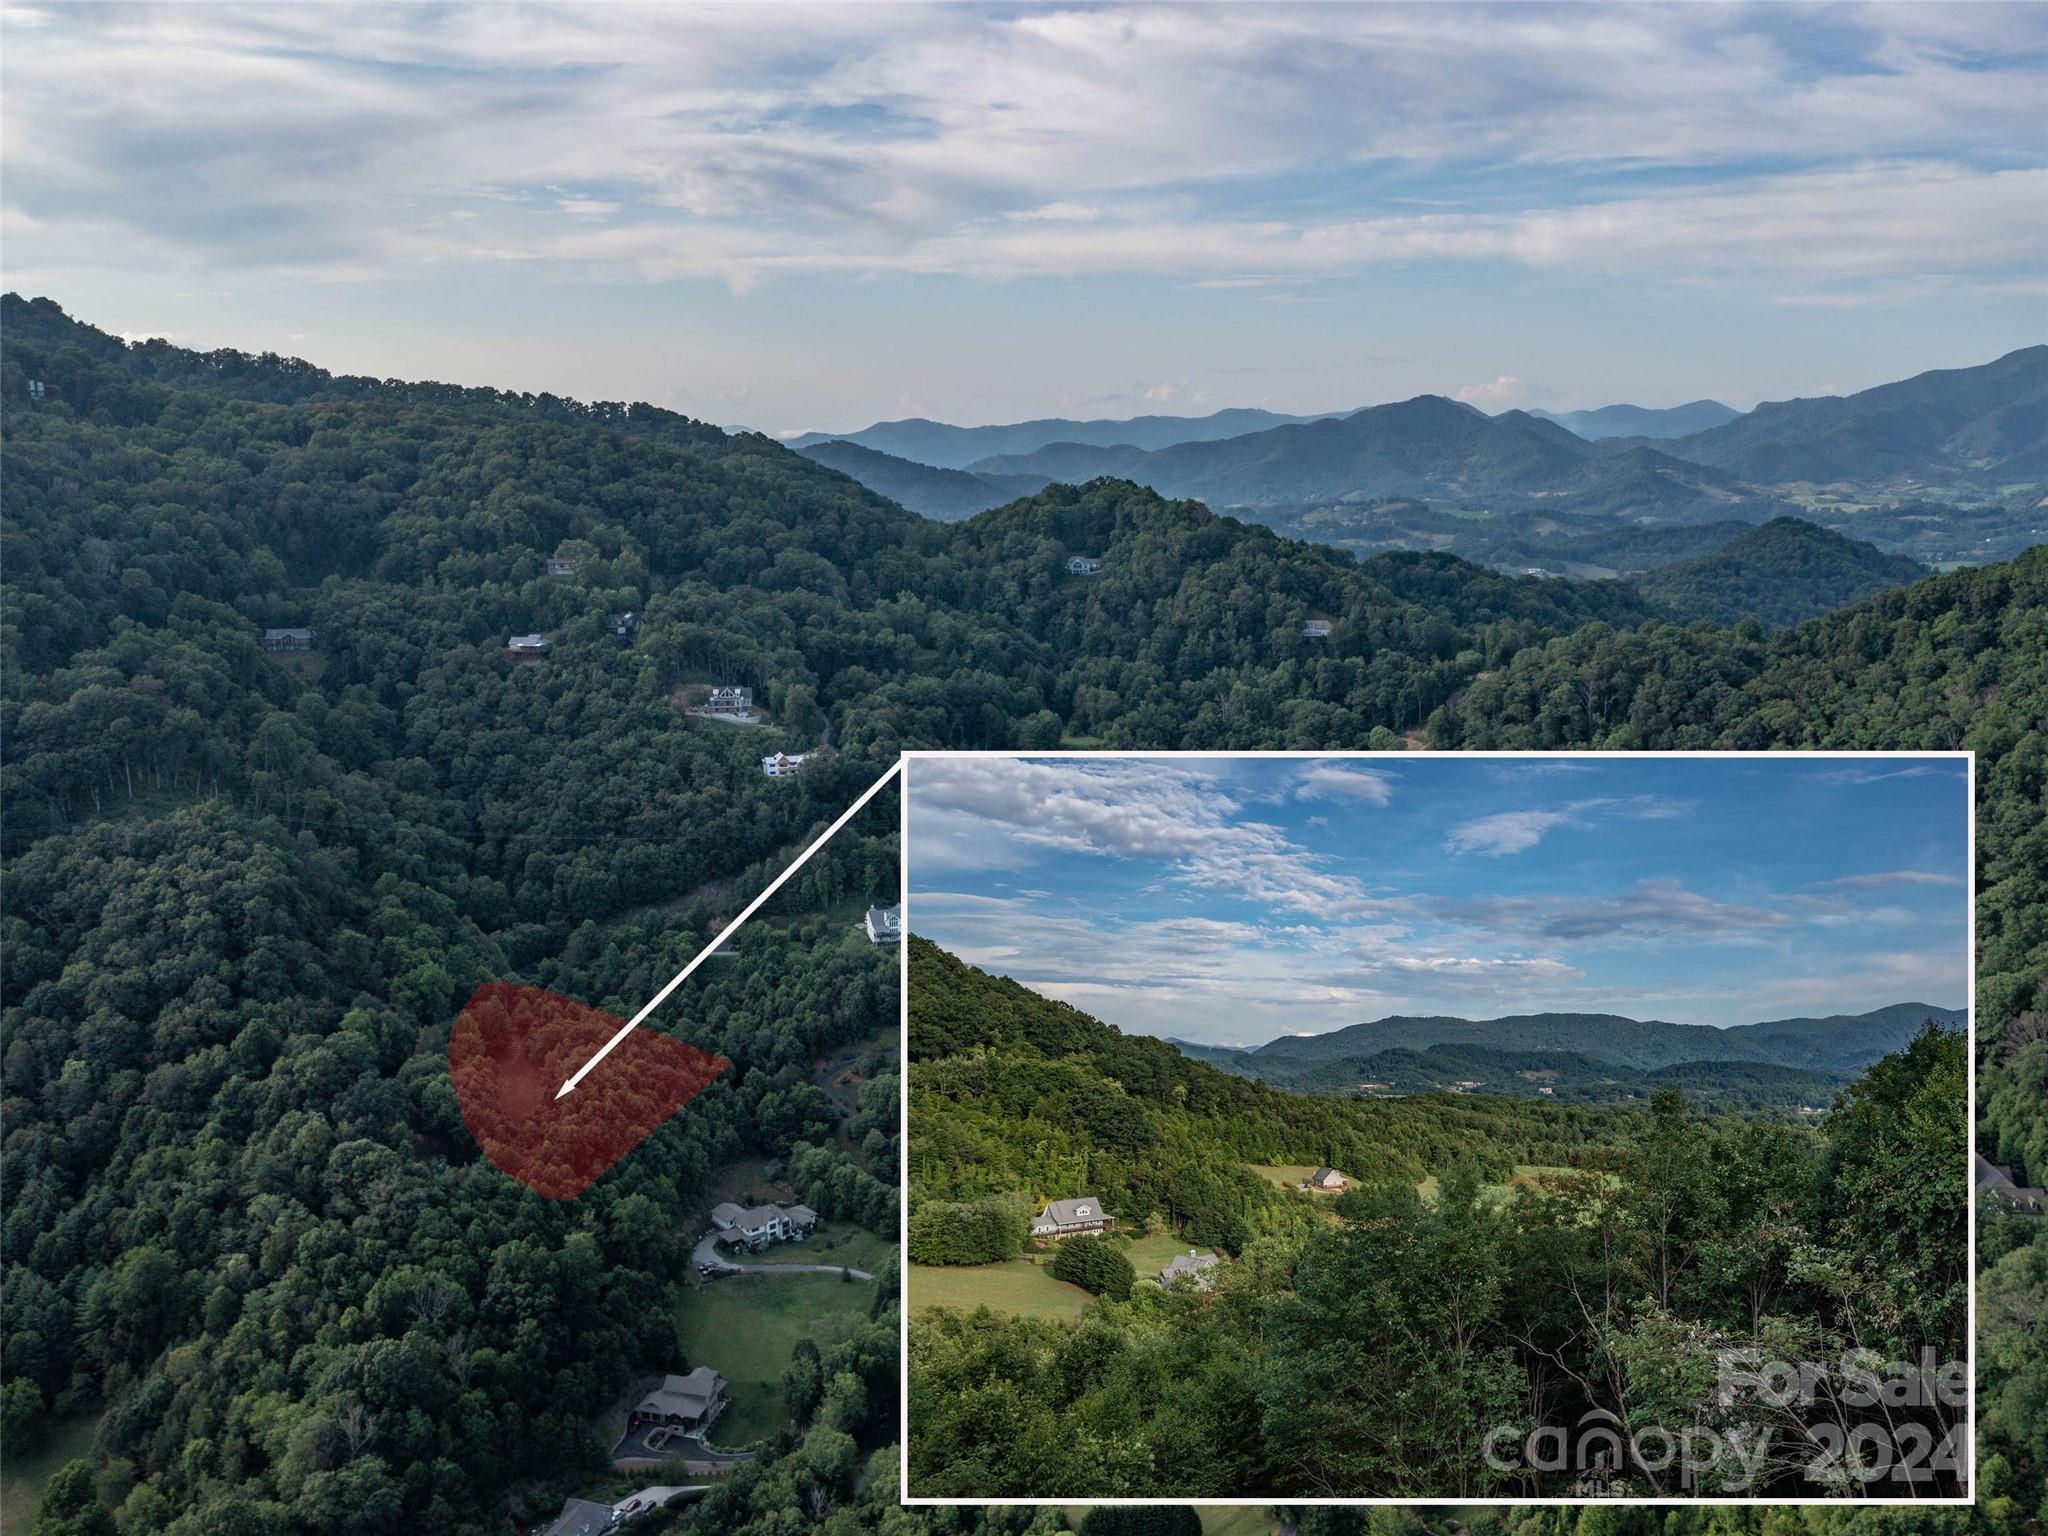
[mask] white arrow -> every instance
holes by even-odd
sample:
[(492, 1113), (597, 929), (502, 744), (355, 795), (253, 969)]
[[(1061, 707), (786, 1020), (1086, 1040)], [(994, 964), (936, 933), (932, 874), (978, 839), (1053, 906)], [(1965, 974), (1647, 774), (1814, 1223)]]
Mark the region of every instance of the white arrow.
[(558, 1100), (565, 1096), (687, 979), (706, 960), (888, 783), (900, 773), (903, 764), (900, 757), (710, 942), (561, 1086), (554, 1098)]

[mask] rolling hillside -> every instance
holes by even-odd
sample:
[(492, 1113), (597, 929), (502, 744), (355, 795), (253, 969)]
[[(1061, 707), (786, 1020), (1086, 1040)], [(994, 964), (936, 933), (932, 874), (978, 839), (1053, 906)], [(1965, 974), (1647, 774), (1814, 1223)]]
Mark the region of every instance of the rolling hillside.
[(1443, 1046), (1572, 1054), (1605, 1067), (1651, 1071), (1702, 1062), (1746, 1062), (1836, 1073), (1862, 1067), (1910, 1041), (1928, 1019), (1947, 1029), (1962, 1028), (1965, 1013), (1920, 1003), (1901, 1003), (1863, 1014), (1781, 1020), (1722, 1029), (1601, 1014), (1546, 1013), (1477, 1020), (1448, 1017), (1393, 1016), (1314, 1035), (1282, 1037), (1250, 1051), (1231, 1053), (1211, 1048), (1180, 1046), (1203, 1060), (1275, 1085), (1326, 1090), (1338, 1079), (1348, 1077), (1389, 1051), (1424, 1052)]
[(1293, 1091), (1372, 1098), (1448, 1092), (1579, 1103), (1646, 1103), (1661, 1086), (1681, 1085), (1689, 1102), (1708, 1110), (1796, 1116), (1827, 1105), (1853, 1078), (1850, 1072), (1808, 1069), (1759, 1061), (1699, 1060), (1646, 1068), (1622, 1066), (1581, 1052), (1455, 1044), (1393, 1048), (1369, 1055), (1337, 1058), (1292, 1072), (1262, 1071), (1241, 1053), (1173, 1041), (1186, 1055)]
[(1662, 566), (1635, 580), (1638, 589), (1685, 619), (1707, 619), (1730, 626), (1752, 616), (1770, 627), (1788, 626), (1881, 592), (1910, 584), (1928, 573), (1920, 563), (1796, 518), (1780, 518), (1746, 533), (1710, 553)]
[(859, 431), (843, 433), (809, 432), (788, 440), (788, 446), (800, 450), (831, 441), (843, 441), (938, 468), (968, 468), (993, 455), (1028, 454), (1052, 444), (1076, 444), (1103, 447), (1125, 445), (1144, 450), (1164, 448), (1181, 443), (1229, 438), (1286, 424), (1321, 419), (1316, 416), (1291, 416), (1258, 409), (1234, 408), (1199, 417), (1150, 415), (1126, 419), (1088, 419), (1046, 418), (1014, 423), (967, 427), (919, 418), (876, 423)]
[(845, 441), (835, 440), (805, 446), (799, 450), (804, 456), (835, 469), (913, 512), (937, 521), (955, 521), (1037, 492), (1049, 483), (1047, 477), (1032, 475), (985, 475), (957, 469), (933, 467)]
[(1959, 480), (1986, 486), (2039, 478), (2048, 472), (2048, 345), (2034, 345), (1979, 366), (1929, 372), (1846, 396), (1767, 402), (1732, 422), (1672, 440), (1666, 445), (1671, 453), (1764, 483), (1903, 480), (1933, 484)]
[(1735, 476), (1634, 442), (1596, 446), (1550, 420), (1517, 410), (1491, 417), (1458, 401), (1427, 395), (1334, 418), (1286, 426), (1218, 442), (1190, 443), (1156, 451), (1060, 442), (1026, 455), (985, 458), (972, 467), (983, 474), (1038, 474), (1069, 482), (1114, 475), (1152, 486), (1162, 494), (1198, 498), (1220, 508), (1409, 497), (1476, 507), (1540, 507), (1657, 522), (1703, 521), (1742, 515), (1754, 520), (1784, 509)]
[(1720, 426), (1742, 414), (1715, 400), (1703, 399), (1668, 408), (1647, 408), (1629, 404), (1615, 404), (1599, 408), (1556, 413), (1530, 409), (1529, 414), (1549, 420), (1590, 441), (1627, 435), (1655, 440), (1672, 438)]

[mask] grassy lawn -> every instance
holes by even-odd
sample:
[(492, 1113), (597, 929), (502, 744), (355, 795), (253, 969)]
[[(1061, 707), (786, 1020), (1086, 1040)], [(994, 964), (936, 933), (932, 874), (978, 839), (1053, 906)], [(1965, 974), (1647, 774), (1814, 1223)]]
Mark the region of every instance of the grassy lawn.
[(994, 1312), (1066, 1323), (1075, 1322), (1095, 1299), (1085, 1289), (1053, 1278), (1048, 1270), (1021, 1259), (996, 1264), (976, 1266), (908, 1266), (907, 1300), (913, 1311), (938, 1306), (969, 1313), (986, 1304)]
[(727, 1279), (687, 1289), (677, 1307), (680, 1332), (690, 1365), (709, 1365), (726, 1378), (731, 1401), (710, 1436), (716, 1445), (740, 1449), (783, 1428), (789, 1419), (781, 1381), (796, 1341), (809, 1336), (823, 1352), (846, 1337), (866, 1316), (876, 1288), (872, 1282), (850, 1282), (829, 1274)]
[(43, 1488), (50, 1476), (70, 1460), (90, 1455), (97, 1419), (77, 1419), (52, 1423), (43, 1447), (28, 1453), (8, 1449), (0, 1476), (0, 1531), (27, 1533), (39, 1511)]
[(821, 1264), (844, 1265), (878, 1274), (881, 1264), (895, 1249), (894, 1243), (850, 1223), (841, 1221), (822, 1224), (812, 1236), (802, 1242), (771, 1245), (758, 1256), (744, 1257), (736, 1261), (755, 1267), (772, 1267), (778, 1264), (793, 1265)]
[(1156, 1277), (1158, 1271), (1171, 1259), (1187, 1252), (1192, 1246), (1200, 1253), (1209, 1253), (1213, 1250), (1189, 1243), (1170, 1232), (1154, 1232), (1133, 1241), (1124, 1250), (1140, 1277)]
[[(1298, 1187), (1314, 1173), (1317, 1165), (1272, 1165), (1250, 1164), (1251, 1169), (1279, 1187), (1291, 1189)], [(1318, 1194), (1335, 1194), (1339, 1191), (1309, 1191)], [(1350, 1182), (1350, 1176), (1345, 1174), (1346, 1179)]]

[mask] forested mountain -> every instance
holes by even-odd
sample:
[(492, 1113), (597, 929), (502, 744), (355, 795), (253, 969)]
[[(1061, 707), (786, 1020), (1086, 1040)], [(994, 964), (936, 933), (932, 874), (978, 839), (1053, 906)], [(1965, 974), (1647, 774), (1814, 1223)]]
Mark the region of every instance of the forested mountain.
[(1903, 1002), (1864, 1014), (1717, 1027), (1641, 1021), (1615, 1015), (1551, 1013), (1476, 1020), (1447, 1017), (1389, 1017), (1320, 1033), (1286, 1035), (1239, 1055), (1243, 1067), (1266, 1080), (1325, 1063), (1349, 1062), (1394, 1049), (1417, 1051), (1445, 1045), (1569, 1052), (1607, 1065), (1648, 1069), (1705, 1061), (1740, 1061), (1836, 1070), (1864, 1067), (1905, 1045), (1928, 1023), (1949, 1031), (1965, 1026), (1964, 1011)]
[(1462, 496), (1541, 488), (1568, 471), (1593, 450), (1564, 430), (1514, 412), (1496, 418), (1440, 396), (1420, 396), (1406, 402), (1369, 408), (1345, 417), (1283, 426), (1218, 442), (1188, 443), (1154, 451), (1057, 444), (1028, 455), (988, 458), (975, 467), (990, 472), (1037, 472), (1068, 481), (1109, 474), (1136, 480), (1165, 494), (1193, 496), (1218, 506), (1393, 495)]
[(1668, 441), (1669, 452), (1764, 483), (1910, 481), (1941, 486), (1959, 481), (1984, 486), (2048, 477), (2048, 345), (2035, 344), (1980, 366), (1933, 371), (1849, 395), (1767, 402), (1732, 422)]
[(1388, 1048), (1367, 1054), (1298, 1062), (1264, 1061), (1249, 1053), (1172, 1041), (1184, 1054), (1231, 1072), (1295, 1092), (1371, 1097), (1449, 1092), (1550, 1100), (1557, 1103), (1649, 1102), (1660, 1087), (1682, 1085), (1689, 1103), (1708, 1110), (1760, 1113), (1785, 1118), (1810, 1112), (1828, 1103), (1850, 1080), (1846, 1073), (1813, 1071), (1750, 1060), (1701, 1060), (1640, 1069), (1575, 1051), (1454, 1044)]
[[(1978, 753), (1980, 1147), (2038, 1183), (2048, 1158), (2048, 1043), (2023, 1029), (2048, 964), (2039, 925), (2047, 687), (2042, 556), (1926, 581), (1777, 635), (1641, 622), (1641, 598), (1620, 584), (1513, 580), (1437, 555), (1364, 564), (1122, 485), (1061, 488), (951, 527), (931, 524), (763, 437), (730, 435), (653, 407), (329, 375), (296, 359), (123, 343), (40, 303), (0, 304), (0, 647), (7, 876), (0, 1028), (4, 1403), (9, 1460), (48, 1421), (95, 1436), (90, 1465), (60, 1490), (62, 1528), (200, 1536), (427, 1530), (509, 1536), (601, 1454), (590, 1417), (633, 1373), (673, 1366), (674, 1228), (714, 1165), (745, 1154), (803, 1166), (812, 1204), (888, 1228), (894, 1116), (877, 1115), (874, 1158), (831, 1144), (812, 1062), (893, 1017), (888, 970), (829, 913), (894, 887), (893, 820), (884, 808), (777, 900), (784, 937), (704, 979), (704, 1004), (655, 1021), (729, 1054), (737, 1067), (570, 1208), (539, 1202), (465, 1153), (446, 1087), (446, 1022), (475, 980), (517, 976), (614, 1009), (639, 1002), (903, 745), (1367, 746), (1427, 727), (1436, 744), (1974, 747)], [(886, 1306), (848, 1361), (867, 1424), (743, 1472), (673, 1525), (706, 1536), (805, 1529), (1023, 1532), (1033, 1511), (903, 1511), (894, 1506), (894, 1329)], [(1978, 1376), (1991, 1526), (2041, 1508), (2043, 1352), (2021, 1320), (2042, 1304), (2047, 1251), (2018, 1220), (1987, 1226)], [(750, 730), (681, 718), (676, 695), (715, 679), (752, 683), (771, 723)], [(827, 739), (815, 776), (765, 781), (759, 754)], [(508, 664), (504, 638), (536, 627), (555, 641), (544, 663)], [(317, 626), (314, 653), (263, 652), (263, 627)], [(1613, 1510), (1618, 1531), (1667, 1536), (1663, 1513)], [(1534, 1512), (1473, 1515), (1473, 1530), (1521, 1531)], [(1300, 639), (1308, 611), (1341, 618), (1330, 642)], [(1763, 1511), (1723, 1511), (1714, 1530), (1761, 1531)], [(604, 622), (624, 608), (645, 620), (627, 645)], [(1068, 577), (1073, 552), (1103, 557), (1100, 576)]]
[(1927, 574), (1925, 567), (1906, 557), (1886, 554), (1870, 543), (1844, 537), (1800, 519), (1782, 517), (1738, 537), (1709, 554), (1661, 566), (1634, 581), (1639, 590), (1683, 619), (1702, 618), (1730, 626), (1751, 617), (1773, 628), (1791, 625), (1886, 590), (1905, 586)]
[(1742, 414), (1712, 399), (1701, 399), (1676, 407), (1652, 408), (1623, 404), (1558, 413), (1531, 408), (1528, 414), (1557, 423), (1589, 441), (1631, 435), (1654, 440), (1677, 437), (1722, 425)]
[[(1929, 1343), (1946, 1358), (1966, 1327), (1966, 1052), (1961, 1036), (1928, 1028), (1845, 1087), (1819, 1129), (1700, 1115), (1668, 1084), (1648, 1108), (1622, 1112), (1499, 1099), (1355, 1100), (1304, 1097), (1241, 1080), (970, 967), (913, 938), (909, 970), (910, 1248), (968, 1213), (1085, 1192), (1117, 1221), (1108, 1252), (1151, 1224), (1225, 1254), (1206, 1293), (1107, 1287), (1074, 1325), (920, 1299), (920, 1273), (910, 1275), (910, 1489), (913, 1493), (1090, 1496), (1526, 1496), (1567, 1491), (1572, 1478), (1494, 1467), (1478, 1450), (1492, 1425), (1578, 1422), (1583, 1412), (1655, 1411), (1690, 1424), (1709, 1407), (1718, 1350), (1768, 1348), (1800, 1330), (1819, 1359), (1854, 1337), (1884, 1353)], [(1724, 1467), (1688, 1491), (1665, 1471), (1631, 1459), (1623, 1470), (1630, 1490), (1668, 1496), (1796, 1489), (1799, 1468), (1776, 1462), (1739, 1487)], [(1264, 1177), (1259, 1164), (1353, 1169), (1360, 1186), (1330, 1205)], [(1954, 1404), (1911, 1415), (1939, 1439), (1961, 1421)], [(1748, 1434), (1769, 1428), (1770, 1410), (1743, 1403), (1732, 1414)], [(988, 1257), (932, 1244), (926, 1264), (971, 1263)]]
[(1470, 406), (1438, 396), (1422, 396), (1345, 416), (1278, 428), (1218, 442), (1190, 443), (1150, 452), (1132, 448), (1056, 444), (1029, 454), (991, 457), (973, 466), (985, 473), (1036, 473), (1069, 483), (1107, 474), (1130, 479), (1169, 495), (1194, 497), (1219, 507), (1350, 501), (1402, 496), (1486, 508), (1496, 503), (1664, 522), (1766, 516), (1782, 507), (1734, 476), (1639, 445), (1598, 446), (1545, 419), (1517, 410), (1490, 417)]
[(840, 471), (861, 484), (920, 515), (940, 521), (954, 521), (1034, 493), (1048, 484), (1048, 477), (1029, 475), (991, 475), (925, 465), (839, 439), (804, 446), (803, 455)]
[(1291, 416), (1254, 408), (1230, 408), (1199, 417), (1151, 415), (1125, 419), (1088, 419), (1046, 418), (1016, 423), (965, 427), (919, 418), (877, 423), (859, 431), (843, 433), (809, 432), (788, 440), (788, 445), (801, 451), (827, 441), (844, 441), (935, 467), (967, 469), (992, 456), (1031, 453), (1052, 444), (1069, 443), (1105, 447), (1124, 445), (1146, 450), (1238, 436), (1290, 423), (1321, 419), (1317, 416)]

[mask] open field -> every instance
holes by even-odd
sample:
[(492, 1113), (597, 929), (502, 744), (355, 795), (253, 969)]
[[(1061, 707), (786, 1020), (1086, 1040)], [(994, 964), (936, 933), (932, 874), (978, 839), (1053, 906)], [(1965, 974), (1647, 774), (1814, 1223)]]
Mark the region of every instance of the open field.
[(0, 1531), (27, 1533), (38, 1514), (43, 1488), (50, 1476), (71, 1459), (89, 1456), (97, 1422), (94, 1418), (53, 1422), (42, 1448), (26, 1453), (8, 1449), (0, 1476)]
[(1065, 1323), (1076, 1321), (1095, 1298), (1079, 1287), (1054, 1279), (1048, 1270), (1023, 1260), (1012, 1260), (997, 1264), (974, 1266), (908, 1266), (906, 1289), (907, 1305), (915, 1312), (934, 1305), (969, 1313), (984, 1305), (997, 1312)]
[[(1291, 1189), (1297, 1187), (1313, 1174), (1317, 1165), (1273, 1165), (1249, 1164), (1251, 1169), (1279, 1187)], [(1333, 1194), (1338, 1192), (1314, 1191), (1310, 1193)], [(1353, 1182), (1350, 1175), (1345, 1173), (1346, 1180)]]
[(822, 1351), (846, 1337), (866, 1316), (875, 1292), (874, 1284), (825, 1275), (790, 1275), (758, 1278), (732, 1278), (686, 1289), (677, 1307), (679, 1331), (690, 1366), (709, 1365), (726, 1378), (731, 1402), (710, 1435), (715, 1446), (743, 1448), (782, 1429), (789, 1419), (781, 1380), (798, 1339), (809, 1337)]

